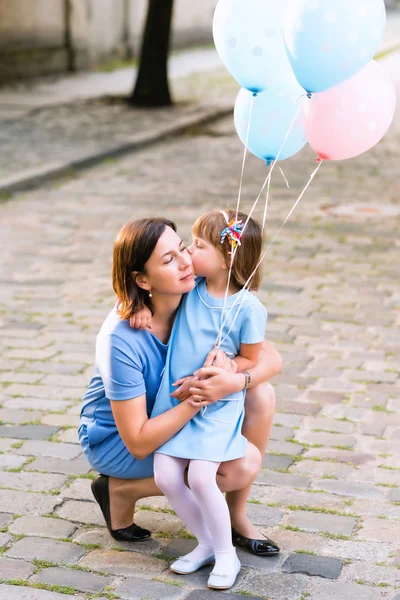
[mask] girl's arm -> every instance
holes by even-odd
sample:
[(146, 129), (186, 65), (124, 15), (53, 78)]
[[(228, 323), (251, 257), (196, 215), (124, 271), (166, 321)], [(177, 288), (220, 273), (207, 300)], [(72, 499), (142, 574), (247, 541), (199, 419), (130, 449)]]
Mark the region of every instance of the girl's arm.
[[(233, 373), (219, 367), (204, 367), (195, 372), (197, 376), (201, 380), (196, 383), (196, 387), (190, 387), (190, 393), (194, 396), (200, 395), (203, 401), (195, 404), (197, 406), (205, 406), (222, 398), (230, 394), (235, 393), (244, 389), (246, 380), (245, 376), (241, 373)], [(270, 343), (264, 340), (259, 357), (255, 366), (248, 370), (251, 376), (250, 388), (254, 387), (269, 380), (281, 372), (283, 365), (282, 357), (277, 350)]]
[(251, 369), (256, 365), (262, 349), (263, 343), (257, 344), (241, 344), (240, 347), (239, 354), (233, 359), (237, 365), (237, 372), (249, 371)]
[(133, 399), (124, 401), (111, 400), (111, 407), (118, 431), (126, 447), (133, 456), (140, 460), (144, 459), (171, 438), (191, 420), (200, 409), (200, 404), (194, 406), (190, 404), (190, 400), (183, 402), (162, 414), (149, 419), (146, 410), (146, 395), (142, 396)]

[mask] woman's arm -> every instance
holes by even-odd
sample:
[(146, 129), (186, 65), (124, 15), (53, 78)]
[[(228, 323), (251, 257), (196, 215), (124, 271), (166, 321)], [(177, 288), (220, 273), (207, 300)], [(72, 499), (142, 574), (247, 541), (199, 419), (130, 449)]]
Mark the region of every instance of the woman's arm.
[[(229, 372), (223, 368), (214, 366), (215, 367), (204, 367), (196, 371), (196, 375), (199, 379), (195, 387), (191, 387), (190, 391), (197, 406), (205, 406), (222, 398), (230, 394), (243, 390), (245, 386), (245, 376), (241, 373), (236, 373)], [(281, 356), (277, 350), (268, 341), (264, 341), (260, 355), (256, 365), (249, 370), (251, 377), (251, 382), (249, 387), (254, 387), (269, 380), (273, 377), (280, 373), (283, 367), (283, 361)]]
[(181, 428), (191, 420), (200, 409), (200, 405), (191, 405), (189, 400), (180, 404), (160, 415), (149, 419), (146, 410), (146, 395), (129, 400), (121, 401), (111, 400), (111, 407), (118, 431), (125, 445), (131, 454), (141, 461), (175, 435)]

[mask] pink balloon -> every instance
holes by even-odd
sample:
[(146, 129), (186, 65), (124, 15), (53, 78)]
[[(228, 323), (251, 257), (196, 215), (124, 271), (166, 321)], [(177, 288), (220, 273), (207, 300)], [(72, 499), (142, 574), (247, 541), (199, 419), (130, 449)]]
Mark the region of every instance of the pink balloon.
[(303, 123), (309, 143), (321, 159), (336, 160), (348, 159), (359, 155), (369, 150), (381, 140), (389, 128), (394, 116), (396, 107), (396, 94), (394, 85), (381, 66), (375, 61), (371, 61), (368, 65), (352, 78), (325, 92), (313, 94), (311, 99), (303, 101)]

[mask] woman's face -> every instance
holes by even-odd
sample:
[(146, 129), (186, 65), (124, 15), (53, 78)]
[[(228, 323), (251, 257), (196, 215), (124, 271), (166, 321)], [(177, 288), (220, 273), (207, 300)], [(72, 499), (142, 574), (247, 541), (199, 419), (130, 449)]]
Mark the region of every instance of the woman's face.
[(194, 278), (193, 267), (191, 257), (182, 241), (174, 230), (167, 226), (159, 239), (151, 256), (145, 266), (145, 276), (142, 278), (154, 293), (172, 295), (180, 295), (191, 291), (194, 287)]

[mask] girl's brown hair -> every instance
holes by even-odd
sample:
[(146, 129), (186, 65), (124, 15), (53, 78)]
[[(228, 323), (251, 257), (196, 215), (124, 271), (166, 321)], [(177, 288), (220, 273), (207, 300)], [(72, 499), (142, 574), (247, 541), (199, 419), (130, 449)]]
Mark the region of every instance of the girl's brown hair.
[(122, 319), (127, 319), (146, 306), (153, 312), (152, 306), (148, 292), (139, 287), (136, 282), (137, 276), (146, 272), (145, 266), (153, 252), (155, 247), (165, 228), (169, 227), (176, 231), (175, 223), (165, 218), (152, 218), (130, 221), (123, 226), (115, 241), (113, 251), (112, 284), (119, 301), (118, 312)]
[[(250, 218), (244, 230), (241, 240), (241, 246), (237, 247), (233, 263), (231, 277), (231, 283), (240, 289), (243, 288), (246, 282), (255, 269), (256, 271), (248, 286), (249, 290), (257, 291), (261, 283), (261, 267), (256, 268), (261, 256), (263, 242), (262, 229), (259, 223)], [(210, 243), (220, 251), (228, 268), (230, 267), (232, 246), (229, 243), (227, 236), (221, 245), (221, 234), (227, 226), (226, 219), (221, 211), (212, 211), (198, 218), (193, 227), (192, 231), (193, 235), (202, 239)], [(229, 222), (236, 217), (236, 211), (230, 210), (225, 211)], [(248, 216), (243, 213), (239, 212), (237, 218), (244, 225)]]

